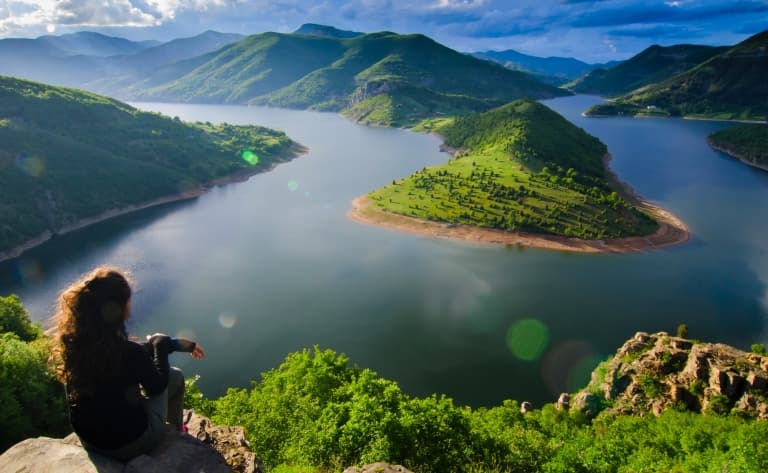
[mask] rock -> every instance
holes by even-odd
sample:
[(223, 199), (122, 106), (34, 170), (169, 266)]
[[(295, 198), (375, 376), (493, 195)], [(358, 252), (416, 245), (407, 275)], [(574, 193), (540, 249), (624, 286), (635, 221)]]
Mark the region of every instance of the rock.
[(222, 454), (226, 462), (235, 473), (263, 473), (265, 469), (263, 464), (251, 450), (245, 436), (245, 432), (242, 427), (222, 426), (214, 426), (210, 420), (191, 411), (185, 411), (184, 416), (188, 429), (188, 433), (202, 442), (211, 446)]
[(414, 473), (401, 465), (393, 465), (381, 462), (371, 464), (360, 467), (350, 467), (345, 469), (343, 473)]
[(576, 394), (571, 404), (571, 408), (579, 411), (585, 414), (589, 419), (593, 418), (602, 411), (604, 407), (602, 398), (594, 393), (583, 391)]
[(533, 407), (532, 403), (528, 402), (529, 401), (525, 401), (521, 403), (520, 411), (522, 414), (526, 414), (532, 411)]
[(557, 409), (564, 410), (568, 410), (570, 406), (570, 395), (567, 393), (561, 393), (555, 406)]
[(585, 405), (592, 400), (591, 395), (602, 394), (604, 398), (603, 404), (608, 410), (618, 414), (644, 415), (648, 413), (658, 414), (670, 408), (682, 406), (696, 412), (707, 411), (707, 406), (711, 405), (722, 411), (728, 406), (736, 406), (745, 417), (768, 418), (768, 364), (765, 357), (743, 351), (727, 345), (696, 342), (678, 337), (672, 337), (664, 332), (652, 334), (639, 332), (620, 347), (613, 358), (603, 363), (594, 371), (588, 386), (574, 395), (574, 407), (585, 413), (591, 409)]
[[(233, 471), (250, 473), (263, 470), (258, 469), (260, 463), (250, 451), (246, 453), (240, 449), (248, 450), (240, 442), (245, 440), (240, 428), (212, 426), (209, 420), (199, 416), (191, 416), (197, 422), (193, 427), (198, 435), (205, 437), (207, 441), (202, 441), (189, 434), (168, 430), (160, 443), (150, 454), (141, 455), (124, 464), (111, 458), (84, 450), (74, 433), (63, 439), (42, 437), (27, 439), (11, 447), (0, 456), (0, 472), (33, 473), (73, 472), (82, 473), (229, 473)], [(238, 460), (234, 470), (227, 465), (227, 457)], [(223, 454), (216, 450), (215, 446), (223, 449)]]

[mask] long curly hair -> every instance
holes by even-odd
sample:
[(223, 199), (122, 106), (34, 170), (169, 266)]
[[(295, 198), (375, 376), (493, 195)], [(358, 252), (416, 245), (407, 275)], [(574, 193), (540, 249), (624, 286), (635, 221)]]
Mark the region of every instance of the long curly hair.
[(83, 395), (93, 394), (99, 384), (115, 375), (121, 362), (119, 346), (127, 339), (125, 320), (132, 291), (127, 277), (118, 269), (109, 267), (99, 267), (64, 290), (59, 297), (57, 310), (54, 316), (55, 334), (53, 338), (52, 359), (58, 379), (66, 386), (71, 401), (75, 401)]

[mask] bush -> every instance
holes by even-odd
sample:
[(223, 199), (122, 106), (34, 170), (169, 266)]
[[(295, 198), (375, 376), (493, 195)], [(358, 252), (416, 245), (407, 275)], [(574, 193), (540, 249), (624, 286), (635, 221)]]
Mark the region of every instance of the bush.
[(751, 345), (751, 349), (752, 353), (753, 353), (764, 356), (768, 356), (768, 350), (767, 350), (765, 345), (761, 343), (756, 343)]

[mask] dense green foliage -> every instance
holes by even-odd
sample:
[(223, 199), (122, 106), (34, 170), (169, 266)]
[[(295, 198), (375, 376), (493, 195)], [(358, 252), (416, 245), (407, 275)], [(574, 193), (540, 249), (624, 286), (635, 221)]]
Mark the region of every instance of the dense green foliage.
[(0, 297), (0, 407), (0, 452), (17, 442), (28, 437), (41, 435), (60, 436), (69, 431), (63, 388), (54, 380), (47, 363), (48, 355), (48, 346), (38, 326), (31, 323), (29, 316), (16, 296)]
[(607, 152), (605, 145), (545, 106), (529, 100), (518, 100), (491, 111), (450, 119), (428, 121), (416, 129), (423, 130), (430, 129), (443, 135), (446, 145), (462, 150), (457, 157), (444, 165), (426, 168), (368, 195), (380, 207), (388, 211), (423, 219), (501, 229), (600, 239), (653, 233), (658, 227), (652, 219), (634, 208), (611, 187), (603, 165), (603, 159)]
[(726, 47), (718, 47), (691, 45), (677, 45), (665, 47), (654, 45), (616, 66), (608, 69), (596, 69), (585, 76), (565, 86), (574, 92), (613, 96), (623, 94), (644, 86), (665, 80), (677, 74), (684, 72), (693, 67), (726, 50)]
[(586, 114), (607, 115), (619, 113), (629, 114), (655, 107), (656, 111), (673, 116), (685, 116), (723, 119), (768, 120), (768, 81), (764, 79), (768, 73), (768, 63), (765, 52), (768, 45), (768, 31), (764, 31), (682, 73), (661, 82), (638, 89), (618, 98), (616, 104), (594, 106)]
[(709, 136), (709, 140), (712, 145), (729, 153), (751, 164), (764, 167), (768, 167), (768, 125), (756, 125), (744, 125), (718, 131), (713, 133)]
[(768, 468), (768, 451), (761, 447), (768, 432), (768, 423), (731, 417), (708, 416), (687, 412), (668, 411), (658, 417), (618, 417), (602, 414), (591, 422), (580, 414), (556, 410), (551, 404), (523, 416), (516, 401), (506, 401), (498, 407), (473, 409), (455, 405), (449, 398), (434, 395), (426, 398), (414, 398), (403, 393), (395, 382), (380, 378), (372, 371), (351, 366), (346, 356), (317, 348), (289, 355), (281, 366), (266, 373), (248, 389), (231, 389), (222, 397), (208, 404), (208, 412), (218, 422), (245, 426), (252, 448), (268, 466), (280, 471), (339, 471), (348, 465), (384, 461), (401, 464), (420, 473), (481, 472), (700, 472), (704, 471), (763, 472)]
[[(402, 124), (404, 117), (414, 116), (424, 117), (437, 112), (448, 113), (458, 110), (488, 108), (519, 97), (546, 98), (562, 95), (566, 92), (544, 84), (522, 73), (454, 51), (422, 35), (401, 35), (389, 32), (380, 32), (349, 38), (300, 34), (265, 33), (248, 37), (209, 56), (191, 70), (166, 80), (162, 85), (146, 90), (135, 88), (135, 98), (157, 100), (262, 104), (281, 107), (338, 111), (351, 107), (350, 115), (383, 125)], [(380, 94), (387, 94), (395, 111), (382, 113), (380, 117), (370, 112), (380, 103), (360, 104)]]
[[(0, 253), (47, 231), (55, 232), (84, 218), (188, 191), (194, 192), (215, 179), (267, 170), (274, 163), (289, 157), (295, 152), (295, 144), (281, 132), (259, 127), (184, 123), (158, 114), (141, 112), (116, 100), (80, 91), (0, 76)], [(246, 162), (241, 155), (244, 150), (251, 150), (259, 157), (259, 161)]]
[(23, 342), (29, 342), (42, 337), (42, 331), (39, 325), (32, 323), (18, 296), (11, 295), (6, 297), (0, 297), (0, 333), (10, 333), (14, 335)]

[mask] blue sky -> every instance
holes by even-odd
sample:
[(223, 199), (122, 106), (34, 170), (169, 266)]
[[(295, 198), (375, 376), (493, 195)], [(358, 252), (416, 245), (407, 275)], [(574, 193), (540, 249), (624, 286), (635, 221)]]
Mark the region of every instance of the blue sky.
[(768, 29), (768, 0), (741, 0), (727, 1), (693, 0), (643, 1), (635, 0), (433, 0), (415, 1), (393, 0), (329, 0), (312, 2), (295, 0), (0, 0), (0, 37), (32, 37), (51, 32), (56, 34), (87, 30), (135, 39), (166, 39), (194, 35), (207, 29), (248, 34), (270, 31), (290, 32), (305, 22), (329, 24), (340, 28), (366, 32), (388, 30), (404, 33), (424, 33), (449, 46), (462, 51), (494, 49), (514, 49), (534, 55), (571, 56), (591, 62), (626, 58), (654, 43), (664, 45), (686, 43), (719, 45), (736, 43), (757, 32)]

